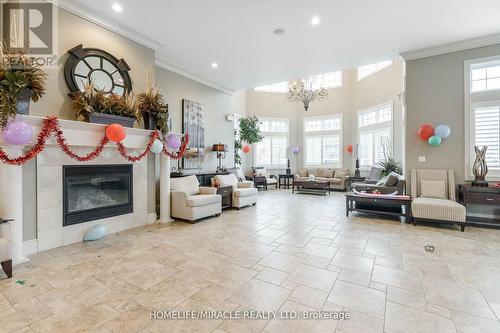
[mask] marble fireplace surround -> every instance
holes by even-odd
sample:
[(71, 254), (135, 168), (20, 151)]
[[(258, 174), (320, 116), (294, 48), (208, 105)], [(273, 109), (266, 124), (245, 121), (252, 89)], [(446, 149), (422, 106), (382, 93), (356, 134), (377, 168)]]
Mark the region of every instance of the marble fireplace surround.
[[(78, 162), (68, 157), (58, 146), (52, 134), (46, 144), (45, 150), (37, 156), (36, 164), (37, 180), (36, 188), (37, 200), (37, 237), (36, 248), (30, 249), (29, 253), (24, 253), (22, 234), (22, 167), (0, 164), (0, 211), (0, 216), (16, 219), (11, 225), (11, 236), (14, 264), (27, 261), (26, 255), (55, 248), (82, 241), (85, 233), (94, 225), (99, 223), (107, 225), (108, 234), (150, 223), (156, 222), (156, 214), (148, 216), (147, 175), (147, 157), (133, 164), (133, 213), (63, 227), (63, 215), (62, 198), (63, 194), (62, 173), (62, 165), (69, 165), (131, 164), (119, 154), (114, 142), (109, 143), (98, 158), (88, 162)], [(60, 120), (60, 125), (66, 139), (72, 150), (79, 154), (84, 154), (91, 151), (101, 141), (106, 125), (88, 123), (76, 121)], [(161, 153), (160, 160), (160, 217), (159, 222), (170, 222), (170, 207), (169, 203), (170, 159)], [(151, 131), (142, 129), (126, 128), (127, 136), (123, 142), (131, 155), (143, 151), (149, 140)], [(33, 127), (34, 135), (33, 142), (35, 142), (44, 118), (29, 116), (18, 116)], [(12, 156), (17, 156), (21, 154), (24, 147), (5, 144), (0, 135), (0, 146)]]

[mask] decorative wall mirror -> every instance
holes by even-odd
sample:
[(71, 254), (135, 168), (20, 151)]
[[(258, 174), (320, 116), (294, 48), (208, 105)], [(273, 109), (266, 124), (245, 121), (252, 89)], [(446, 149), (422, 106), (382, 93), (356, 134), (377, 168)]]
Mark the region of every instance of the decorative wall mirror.
[(91, 82), (93, 82), (96, 88), (106, 93), (114, 93), (120, 95), (128, 94), (132, 89), (132, 84), (128, 72), (130, 68), (123, 58), (119, 60), (109, 53), (99, 49), (89, 48), (84, 48), (81, 44), (68, 51), (69, 57), (65, 65), (65, 76), (66, 82), (71, 92), (76, 92), (83, 91), (85, 86)]

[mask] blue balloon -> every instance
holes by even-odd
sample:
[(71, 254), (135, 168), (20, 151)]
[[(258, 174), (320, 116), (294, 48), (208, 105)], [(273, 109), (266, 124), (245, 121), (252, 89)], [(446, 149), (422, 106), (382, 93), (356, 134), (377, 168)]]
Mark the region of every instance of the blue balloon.
[(441, 144), (441, 140), (442, 141), (440, 137), (436, 135), (432, 135), (434, 136), (431, 136), (428, 140), (429, 145), (433, 146), (437, 146)]
[(107, 232), (107, 228), (105, 225), (101, 224), (97, 224), (93, 226), (92, 226), (90, 230), (87, 233), (84, 238), (84, 241), (93, 241), (98, 240), (106, 236)]
[(162, 152), (163, 148), (164, 147), (162, 142), (158, 139), (155, 139), (155, 140), (152, 145), (150, 151), (155, 154)]
[(435, 135), (441, 137), (439, 138), (444, 139), (448, 138), (451, 133), (451, 129), (448, 125), (442, 124), (440, 125), (438, 125), (435, 129)]

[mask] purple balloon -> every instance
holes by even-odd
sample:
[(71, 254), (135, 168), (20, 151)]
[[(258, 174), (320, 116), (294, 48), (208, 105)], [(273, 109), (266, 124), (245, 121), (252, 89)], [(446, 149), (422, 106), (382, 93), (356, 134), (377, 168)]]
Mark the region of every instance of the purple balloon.
[(296, 146), (292, 148), (292, 153), (294, 154), (298, 154), (300, 152), (300, 148)]
[(33, 136), (33, 132), (32, 127), (21, 119), (15, 119), (8, 122), (2, 133), (4, 139), (7, 143), (19, 145), (24, 145), (30, 142)]
[(172, 150), (177, 150), (179, 149), (181, 145), (181, 141), (179, 137), (178, 136), (173, 134), (169, 134), (167, 137), (167, 146)]

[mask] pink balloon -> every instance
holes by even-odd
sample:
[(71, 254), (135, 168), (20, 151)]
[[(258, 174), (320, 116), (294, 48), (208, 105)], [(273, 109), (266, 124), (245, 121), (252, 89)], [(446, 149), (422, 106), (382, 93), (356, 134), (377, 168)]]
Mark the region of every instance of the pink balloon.
[(2, 133), (4, 139), (7, 143), (19, 145), (24, 145), (30, 142), (33, 136), (33, 131), (30, 125), (20, 119), (15, 119), (8, 122)]
[(167, 146), (172, 150), (177, 150), (179, 149), (181, 145), (181, 141), (179, 137), (177, 135), (169, 134), (167, 137)]

